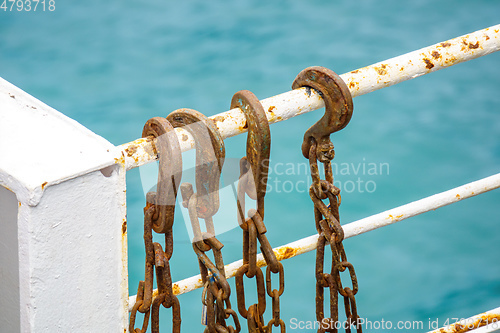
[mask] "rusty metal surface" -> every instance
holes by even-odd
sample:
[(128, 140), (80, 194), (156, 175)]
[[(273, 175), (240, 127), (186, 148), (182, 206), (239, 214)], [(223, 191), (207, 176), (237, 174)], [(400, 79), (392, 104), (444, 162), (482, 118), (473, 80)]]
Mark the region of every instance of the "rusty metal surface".
[[(275, 326), (285, 329), (281, 323), (279, 303), (279, 298), (284, 290), (284, 272), (282, 264), (278, 261), (265, 234), (267, 230), (264, 223), (264, 200), (267, 182), (271, 140), (269, 126), (263, 107), (255, 95), (249, 91), (245, 90), (236, 93), (233, 97), (231, 103), (231, 108), (238, 107), (244, 111), (248, 132), (246, 148), (246, 155), (240, 160), (240, 177), (238, 182), (237, 199), (238, 220), (243, 231), (243, 264), (236, 273), (236, 289), (239, 313), (247, 320), (249, 332), (258, 333), (268, 332)], [(249, 278), (256, 278), (257, 288), (257, 302), (247, 308), (245, 304), (245, 295), (243, 281), (243, 273)], [(266, 283), (264, 286), (263, 273), (257, 265), (257, 239), (260, 244), (263, 257), (268, 266), (266, 270)], [(272, 308), (273, 318), (265, 325), (263, 317), (266, 307), (265, 294), (267, 289), (267, 295), (272, 298)], [(246, 219), (245, 206), (245, 195), (248, 195), (257, 202), (257, 210), (251, 208)], [(280, 290), (271, 289), (271, 272), (279, 274)]]
[[(217, 211), (219, 207), (219, 179), (225, 157), (225, 149), (223, 139), (213, 121), (198, 111), (190, 109), (180, 109), (170, 113), (167, 117), (174, 127), (181, 127), (185, 129), (195, 138), (196, 146), (196, 179), (198, 216), (202, 217), (209, 216), (213, 216)], [(211, 145), (205, 144), (211, 141)]]
[[(166, 308), (172, 308), (172, 332), (180, 333), (181, 318), (179, 302), (173, 291), (169, 261), (173, 253), (173, 233), (174, 211), (182, 170), (181, 151), (173, 126), (164, 118), (156, 117), (147, 121), (143, 129), (143, 137), (156, 138), (154, 147), (160, 159), (156, 192), (148, 192), (146, 206), (144, 210), (144, 240), (146, 256), (145, 261), (145, 279), (139, 283), (137, 297), (130, 316), (129, 327), (129, 332), (142, 333), (146, 332), (151, 315), (151, 332), (155, 333), (159, 332), (159, 311), (160, 305)], [(165, 251), (160, 243), (153, 241), (153, 231), (165, 235)], [(142, 329), (135, 328), (136, 315), (138, 311), (144, 314)], [(157, 285), (156, 297), (153, 299), (153, 285), (155, 270)]]
[(246, 192), (252, 197), (248, 191), (252, 191), (247, 187), (254, 186), (257, 198), (257, 209), (263, 218), (264, 214), (263, 199), (266, 193), (267, 179), (269, 164), (270, 148), (271, 136), (268, 121), (264, 110), (259, 100), (254, 94), (247, 90), (242, 90), (233, 95), (231, 103), (231, 109), (238, 108), (243, 111), (246, 119), (246, 126), (248, 131), (246, 149), (246, 158), (253, 175), (253, 182), (247, 182)]
[(142, 136), (147, 137), (156, 138), (154, 147), (156, 152), (160, 152), (157, 188), (157, 193), (160, 195), (155, 196), (155, 204), (158, 216), (153, 222), (153, 228), (156, 233), (164, 233), (171, 229), (173, 223), (176, 197), (182, 175), (182, 157), (179, 142), (175, 133), (174, 128), (165, 118), (155, 117), (148, 120), (144, 126)]
[(304, 140), (302, 146), (302, 152), (305, 158), (309, 158), (309, 151), (311, 144), (311, 139), (314, 139), (318, 145), (317, 155), (322, 163), (333, 159), (333, 145), (330, 140), (330, 134), (343, 129), (349, 122), (352, 116), (353, 110), (353, 104), (351, 95), (348, 88), (343, 80), (334, 72), (330, 69), (318, 66), (306, 68), (299, 73), (292, 84), (292, 89), (297, 89), (301, 87), (309, 87), (314, 89), (319, 92), (324, 101), (325, 107), (325, 115), (316, 123), (308, 129), (304, 135)]

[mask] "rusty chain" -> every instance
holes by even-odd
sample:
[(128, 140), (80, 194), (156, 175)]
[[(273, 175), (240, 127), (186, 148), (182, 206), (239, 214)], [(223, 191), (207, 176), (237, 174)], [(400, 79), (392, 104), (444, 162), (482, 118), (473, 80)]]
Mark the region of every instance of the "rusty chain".
[[(194, 193), (192, 184), (186, 183), (181, 184), (181, 192), (183, 200), (183, 207), (188, 208), (193, 234), (193, 248), (197, 256), (204, 287), (202, 299), (204, 309), (203, 314), (203, 324), (207, 326), (205, 332), (213, 333), (220, 332), (237, 333), (241, 330), (238, 318), (230, 303), (230, 286), (226, 279), (222, 254), (221, 250), (223, 245), (215, 236), (215, 230), (213, 222), (213, 217), (219, 209), (219, 180), (225, 156), (224, 142), (218, 130), (213, 121), (197, 111), (189, 109), (180, 109), (171, 113), (167, 118), (174, 127), (183, 127), (193, 135), (196, 145), (196, 193)], [(205, 221), (206, 232), (201, 231), (199, 217)], [(211, 251), (214, 256), (215, 265), (210, 259), (206, 253)], [(231, 317), (235, 325), (228, 325), (225, 321)]]
[[(300, 72), (293, 83), (292, 88), (308, 87), (317, 90), (323, 98), (325, 105), (325, 115), (305, 133), (302, 148), (303, 155), (309, 160), (312, 182), (309, 193), (314, 205), (315, 224), (319, 235), (316, 256), (316, 316), (320, 326), (317, 332), (337, 332), (339, 327), (338, 308), (338, 294), (344, 297), (344, 305), (346, 316), (345, 331), (350, 333), (353, 326), (357, 332), (362, 332), (356, 305), (355, 296), (358, 291), (358, 284), (353, 265), (348, 261), (342, 242), (344, 238), (344, 233), (340, 223), (339, 211), (340, 199), (340, 190), (334, 186), (331, 161), (334, 157), (334, 147), (330, 140), (330, 134), (344, 128), (351, 118), (353, 109), (352, 98), (346, 85), (338, 75), (329, 69), (321, 67), (309, 67)], [(332, 255), (331, 273), (324, 273), (324, 258), (326, 242), (330, 244)], [(329, 288), (330, 298), (330, 317), (325, 319), (324, 306), (324, 288)], [(343, 287), (340, 274), (347, 269), (349, 271), (352, 287)], [(321, 180), (317, 161), (323, 163), (325, 179)], [(328, 198), (329, 206), (323, 203)]]
[[(182, 158), (179, 144), (174, 128), (183, 127), (193, 135), (196, 145), (196, 194), (191, 183), (180, 184), (184, 207), (188, 209), (193, 233), (193, 249), (197, 256), (203, 284), (202, 301), (203, 306), (202, 323), (206, 326), (205, 333), (239, 333), (241, 329), (237, 313), (231, 308), (230, 297), (231, 290), (226, 278), (222, 253), (223, 245), (216, 237), (213, 219), (219, 208), (219, 180), (225, 157), (224, 142), (214, 122), (199, 112), (189, 109), (178, 109), (165, 118), (156, 117), (148, 120), (143, 129), (143, 137), (156, 137), (156, 152), (159, 157), (158, 182), (156, 192), (149, 192), (144, 210), (144, 239), (146, 254), (145, 279), (139, 283), (136, 301), (131, 311), (129, 328), (130, 332), (145, 333), (151, 320), (151, 333), (159, 332), (159, 305), (172, 309), (172, 332), (180, 333), (181, 316), (179, 302), (173, 291), (169, 260), (173, 252), (173, 228), (175, 204), (182, 172)], [(331, 161), (334, 157), (334, 147), (330, 140), (330, 134), (345, 127), (351, 118), (353, 107), (350, 93), (342, 79), (332, 71), (322, 67), (310, 67), (302, 71), (293, 82), (292, 88), (308, 87), (317, 90), (325, 102), (325, 115), (305, 133), (302, 148), (303, 155), (309, 160), (312, 182), (309, 193), (314, 205), (315, 224), (319, 235), (317, 245), (315, 274), (316, 280), (316, 317), (320, 325), (318, 332), (337, 332), (339, 321), (339, 294), (343, 297), (346, 320), (344, 327), (346, 332), (351, 332), (352, 327), (361, 332), (355, 297), (358, 291), (358, 284), (353, 265), (348, 261), (343, 245), (344, 234), (339, 218), (340, 190), (334, 185)], [(286, 332), (286, 326), (280, 315), (280, 297), (284, 291), (284, 268), (277, 258), (266, 236), (267, 229), (264, 223), (264, 199), (266, 192), (270, 151), (270, 135), (269, 124), (261, 103), (252, 92), (244, 90), (236, 93), (231, 100), (231, 109), (239, 108), (245, 113), (248, 130), (246, 154), (240, 161), (240, 175), (237, 191), (237, 214), (239, 224), (243, 231), (243, 264), (235, 274), (238, 311), (247, 321), (249, 333), (272, 333), (273, 327), (279, 327), (282, 333)], [(257, 302), (246, 308), (243, 275), (256, 280)], [(331, 249), (331, 273), (324, 273), (325, 247), (328, 242)], [(266, 292), (272, 302), (272, 318), (265, 324), (263, 317), (266, 307)], [(257, 242), (267, 265), (265, 277), (257, 263)], [(324, 288), (329, 288), (330, 302), (330, 317), (325, 319), (324, 302)], [(342, 286), (341, 272), (349, 271), (352, 288)], [(153, 242), (153, 231), (165, 235), (165, 251), (160, 243)], [(245, 214), (245, 195), (256, 201), (256, 209), (251, 209)], [(144, 313), (142, 328), (135, 328), (137, 312)], [(278, 274), (279, 288), (272, 289), (272, 274)], [(158, 294), (153, 300), (153, 284), (155, 271), (158, 290)], [(325, 179), (321, 179), (317, 161), (323, 164)], [(202, 232), (199, 218), (204, 219), (206, 232)], [(212, 252), (213, 261), (208, 257), (207, 252)], [(230, 318), (234, 321), (234, 326), (227, 323)]]
[[(144, 127), (142, 137), (152, 136), (156, 138), (156, 147), (159, 160), (158, 182), (156, 192), (148, 192), (147, 197), (147, 203), (144, 209), (144, 239), (146, 255), (145, 280), (139, 283), (137, 297), (130, 316), (129, 331), (136, 333), (146, 333), (151, 315), (151, 332), (155, 333), (159, 332), (159, 309), (161, 304), (166, 308), (172, 308), (172, 332), (180, 333), (181, 318), (179, 301), (173, 293), (169, 261), (173, 252), (173, 229), (175, 203), (182, 172), (181, 150), (173, 126), (164, 118), (156, 117), (147, 121)], [(165, 236), (165, 252), (160, 243), (153, 242), (152, 230)], [(144, 313), (143, 325), (141, 329), (135, 327), (137, 312)], [(158, 295), (153, 301), (153, 289), (154, 271), (156, 271), (156, 278), (158, 290)]]
[[(238, 214), (238, 221), (243, 231), (243, 266), (239, 268), (235, 276), (238, 306), (239, 313), (247, 320), (249, 333), (262, 332), (272, 332), (272, 327), (280, 327), (282, 333), (286, 332), (285, 322), (280, 318), (280, 297), (284, 291), (284, 272), (282, 264), (278, 261), (265, 234), (267, 230), (263, 221), (264, 215), (264, 198), (266, 191), (269, 163), (270, 147), (270, 133), (268, 121), (263, 108), (257, 97), (249, 91), (244, 90), (238, 92), (233, 96), (230, 109), (239, 108), (245, 113), (248, 130), (246, 156), (240, 160), (240, 175), (237, 192)], [(243, 274), (250, 278), (256, 278), (257, 288), (257, 303), (247, 308), (245, 302)], [(261, 245), (261, 251), (268, 266), (266, 270), (266, 284), (261, 269), (257, 265), (257, 239)], [(265, 291), (272, 299), (272, 319), (265, 325), (263, 317), (266, 307)], [(245, 194), (257, 201), (257, 210), (251, 208), (248, 212), (249, 218), (245, 218)], [(271, 282), (271, 273), (278, 274), (279, 278), (279, 289), (272, 289)]]

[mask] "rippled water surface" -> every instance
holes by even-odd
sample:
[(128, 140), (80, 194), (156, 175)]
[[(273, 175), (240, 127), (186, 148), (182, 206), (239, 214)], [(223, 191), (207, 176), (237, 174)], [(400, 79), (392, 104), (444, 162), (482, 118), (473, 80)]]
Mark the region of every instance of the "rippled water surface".
[[(356, 1), (339, 3), (335, 1), (89, 1), (57, 2), (55, 12), (0, 12), (0, 76), (18, 86), (117, 145), (139, 138), (144, 122), (154, 116), (163, 116), (180, 107), (194, 108), (209, 116), (228, 110), (232, 94), (241, 89), (251, 90), (261, 99), (288, 91), (296, 74), (306, 66), (321, 65), (342, 73), (499, 23), (500, 3), (496, 1)], [(348, 127), (332, 136), (336, 149), (336, 179), (342, 190), (341, 221), (346, 223), (500, 172), (500, 54), (494, 54), (354, 99), (355, 113)], [(419, 331), (428, 331), (430, 322), (465, 317), (500, 306), (500, 237), (499, 226), (500, 191), (496, 191), (344, 241), (348, 257), (355, 267), (360, 287), (357, 299), (360, 316), (371, 321), (422, 321)], [(308, 176), (300, 149), (303, 132), (323, 114), (321, 110), (270, 126), (272, 133), (270, 188), (266, 198), (266, 222), (270, 243), (277, 246), (315, 233), (311, 203), (304, 184)], [(287, 286), (281, 300), (281, 315), (290, 331), (313, 331), (293, 328), (293, 323), (315, 321), (314, 253), (284, 261)], [(143, 273), (142, 209), (145, 199), (141, 184), (141, 171), (135, 169), (128, 174), (129, 277), (130, 293), (134, 294)], [(197, 261), (190, 244), (182, 213), (178, 210), (175, 228), (175, 249), (171, 265), (174, 281), (199, 273)], [(182, 306), (183, 332), (201, 331), (201, 289), (179, 297)], [(239, 228), (220, 234), (226, 264), (241, 258), (241, 232)], [(226, 140), (228, 161), (237, 161), (244, 153), (245, 135)], [(218, 224), (227, 223), (235, 210), (230, 200), (222, 200)], [(162, 332), (170, 331), (170, 313), (166, 309), (162, 315)], [(193, 153), (185, 153), (185, 165), (192, 163)], [(247, 305), (254, 299), (250, 288)], [(236, 308), (236, 296), (232, 293), (232, 305)], [(270, 301), (265, 319), (270, 320)]]

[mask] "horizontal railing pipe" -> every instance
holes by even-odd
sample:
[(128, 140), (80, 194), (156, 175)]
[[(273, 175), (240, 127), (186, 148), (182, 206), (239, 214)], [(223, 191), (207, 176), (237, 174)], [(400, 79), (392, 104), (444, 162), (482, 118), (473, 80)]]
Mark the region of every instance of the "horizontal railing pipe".
[[(494, 175), (421, 199), (386, 211), (345, 225), (343, 226), (345, 238), (353, 237), (406, 219), (462, 200), (483, 193), (496, 189), (500, 187), (500, 173)], [(317, 243), (318, 235), (313, 235), (273, 249), (276, 256), (279, 261), (293, 257), (316, 249)], [(179, 281), (173, 284), (173, 293), (177, 295), (189, 292), (203, 286), (201, 276), (198, 275)], [(235, 277), (236, 271), (243, 265), (242, 259), (225, 266), (225, 273), (227, 278)], [(257, 264), (260, 268), (267, 265), (261, 253), (257, 256)], [(135, 303), (136, 296), (131, 296), (129, 300), (129, 310)], [(158, 293), (155, 289), (154, 296)]]
[[(436, 44), (396, 57), (340, 75), (349, 88), (351, 95), (355, 97), (436, 71), (456, 64), (477, 58), (500, 50), (500, 24)], [(306, 88), (300, 88), (261, 100), (270, 124), (281, 121), (324, 107), (323, 101), (319, 94), (313, 90), (307, 92)], [(154, 146), (154, 140), (143, 138), (118, 146), (116, 161), (125, 165), (127, 170), (149, 163), (157, 158)], [(245, 117), (241, 110), (237, 108), (210, 117), (215, 123), (224, 139), (246, 132)], [(176, 130), (183, 152), (194, 148), (194, 140), (190, 133), (178, 127)]]
[(469, 332), (480, 333), (491, 332), (496, 331), (500, 329), (500, 307), (493, 309), (488, 311), (468, 318), (456, 318), (457, 322), (453, 323), (450, 325), (428, 332), (429, 333), (460, 333)]

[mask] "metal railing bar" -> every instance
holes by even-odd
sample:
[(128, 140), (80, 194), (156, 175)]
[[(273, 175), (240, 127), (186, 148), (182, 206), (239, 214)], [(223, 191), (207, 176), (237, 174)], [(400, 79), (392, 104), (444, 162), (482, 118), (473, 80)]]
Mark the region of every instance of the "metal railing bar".
[[(408, 80), (463, 62), (477, 58), (500, 50), (500, 24), (436, 44), (368, 66), (340, 75), (347, 85), (353, 97), (355, 97)], [(278, 122), (324, 107), (323, 99), (313, 90), (301, 88), (261, 100), (263, 106), (270, 123)], [(127, 170), (149, 163), (157, 159), (154, 147), (154, 140), (142, 138), (117, 147), (117, 153), (116, 162), (124, 164)], [(233, 109), (210, 117), (215, 123), (224, 139), (246, 132), (245, 117), (240, 109)], [(190, 133), (178, 127), (176, 130), (183, 152), (194, 148), (194, 140)]]
[[(399, 222), (406, 219), (480, 194), (496, 189), (500, 187), (500, 173), (494, 175), (418, 200), (348, 224), (343, 226), (345, 238), (349, 238), (386, 226)], [(316, 249), (318, 235), (313, 235), (273, 249), (276, 256), (279, 261), (293, 257)], [(192, 277), (184, 279), (173, 284), (173, 293), (177, 295), (189, 292), (203, 286), (200, 274)], [(235, 276), (236, 272), (243, 264), (243, 260), (238, 260), (225, 266), (226, 277), (231, 278)], [(260, 268), (267, 265), (261, 253), (257, 256), (257, 264)], [(131, 305), (135, 304), (136, 295), (129, 298), (129, 310), (131, 310)], [(158, 293), (155, 289), (154, 296)]]
[(493, 309), (488, 311), (465, 319), (459, 319), (456, 323), (428, 332), (429, 333), (457, 333), (468, 332), (481, 333), (492, 332), (500, 329), (500, 307)]

